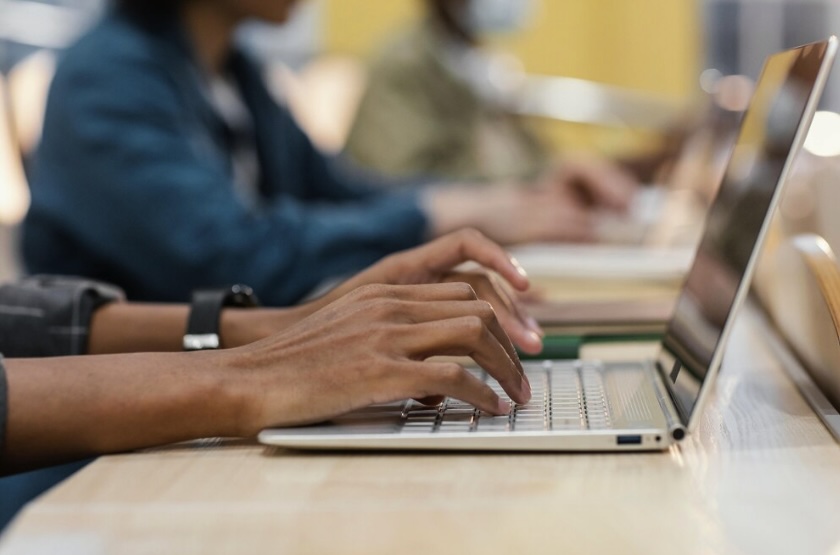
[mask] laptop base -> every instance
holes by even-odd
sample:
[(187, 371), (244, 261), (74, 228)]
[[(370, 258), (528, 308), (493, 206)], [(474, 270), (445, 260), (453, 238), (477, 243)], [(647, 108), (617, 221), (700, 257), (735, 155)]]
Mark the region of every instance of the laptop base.
[[(674, 429), (678, 429), (678, 419), (669, 404), (660, 380), (651, 363), (606, 363), (575, 361), (543, 361), (524, 364), (532, 389), (532, 400), (526, 405), (517, 405), (510, 415), (501, 417), (487, 415), (465, 403), (449, 398), (438, 406), (430, 407), (411, 400), (371, 406), (345, 415), (325, 424), (295, 428), (266, 429), (258, 437), (264, 444), (301, 449), (316, 449), (524, 451), (645, 451), (665, 449), (674, 442)], [(504, 396), (498, 384), (479, 369), (472, 369), (475, 374)]]

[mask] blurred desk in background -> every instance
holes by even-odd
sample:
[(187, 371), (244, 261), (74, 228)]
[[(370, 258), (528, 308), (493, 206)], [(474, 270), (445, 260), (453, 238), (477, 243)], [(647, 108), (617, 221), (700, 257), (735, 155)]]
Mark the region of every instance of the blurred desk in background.
[(581, 344), (591, 340), (599, 341), (620, 336), (628, 339), (633, 335), (637, 340), (663, 333), (688, 266), (693, 258), (693, 248), (658, 248), (622, 245), (532, 245), (514, 249), (512, 253), (528, 273), (532, 283), (531, 291), (524, 296), (527, 309), (549, 335), (546, 340), (547, 357), (576, 357), (577, 347), (568, 343), (570, 339)]
[(587, 245), (537, 244), (515, 248), (510, 251), (527, 272), (532, 282), (536, 296), (552, 301), (573, 301), (578, 302), (653, 299), (673, 298), (678, 291), (694, 255), (694, 247), (654, 247), (619, 245)]

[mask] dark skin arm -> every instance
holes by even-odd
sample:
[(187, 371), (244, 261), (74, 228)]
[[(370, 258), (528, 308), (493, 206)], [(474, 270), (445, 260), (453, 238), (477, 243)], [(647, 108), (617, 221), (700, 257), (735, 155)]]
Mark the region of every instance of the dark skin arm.
[(369, 404), (411, 397), (425, 399), (448, 395), (464, 400), (491, 414), (505, 414), (511, 407), (457, 363), (427, 360), (437, 355), (470, 356), (496, 378), (515, 402), (528, 402), (531, 391), (513, 347), (501, 327), (489, 302), (479, 300), (470, 286), (461, 282), (426, 285), (369, 285), (356, 289), (282, 332), (261, 341), (236, 349), (191, 353), (150, 353), (42, 359), (11, 359), (6, 361), (9, 400), (6, 445), (0, 461), (0, 472), (9, 472), (83, 457), (152, 446), (201, 437), (251, 436), (264, 427), (302, 424), (320, 421)]
[[(192, 353), (147, 353), (37, 359), (7, 359), (8, 415), (5, 451), (0, 454), (0, 474), (83, 457), (141, 448), (202, 437), (251, 436), (264, 427), (317, 422), (369, 404), (406, 398), (431, 399), (449, 395), (466, 401), (493, 415), (507, 413), (509, 405), (457, 363), (431, 358), (442, 355), (469, 356), (496, 378), (513, 401), (524, 403), (530, 399), (530, 388), (505, 327), (537, 348), (540, 341), (497, 278), (474, 272), (466, 276), (486, 293), (483, 301), (471, 284), (459, 280), (451, 268), (465, 260), (475, 260), (495, 270), (515, 288), (525, 290), (529, 284), (519, 268), (499, 247), (474, 232), (463, 232), (382, 261), (317, 302), (289, 310), (224, 310), (221, 331), (225, 346), (244, 345), (216, 351)], [(98, 312), (91, 327), (91, 351), (179, 349), (188, 308), (115, 303)]]
[[(182, 350), (182, 340), (186, 327), (189, 310), (187, 305), (113, 302), (100, 308), (92, 317), (88, 350), (88, 354), (109, 354), (135, 352), (169, 352)], [(237, 347), (262, 339), (297, 322), (311, 312), (308, 306), (282, 309), (263, 308), (255, 309), (223, 309), (220, 318), (219, 333), (223, 348)]]
[[(273, 309), (226, 309), (221, 312), (220, 335), (223, 348), (242, 346), (267, 337), (294, 324), (358, 287), (374, 284), (422, 284), (448, 282), (468, 282), (480, 297), (492, 305), (502, 325), (515, 344), (526, 352), (537, 353), (541, 350), (541, 328), (528, 316), (510, 291), (511, 287), (520, 291), (527, 289), (528, 281), (519, 265), (493, 242), (474, 230), (464, 230), (446, 236), (422, 246), (387, 257), (315, 301), (296, 307)], [(186, 305), (112, 303), (99, 309), (92, 318), (88, 354), (103, 354), (133, 352), (180, 351), (189, 309)], [(473, 262), (482, 266), (468, 271), (453, 271), (464, 262)]]

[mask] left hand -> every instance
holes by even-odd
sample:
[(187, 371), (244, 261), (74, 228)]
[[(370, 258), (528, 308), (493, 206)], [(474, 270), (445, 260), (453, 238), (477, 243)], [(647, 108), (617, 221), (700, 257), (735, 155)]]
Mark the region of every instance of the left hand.
[[(399, 285), (447, 282), (464, 282), (470, 284), (479, 298), (489, 302), (492, 306), (500, 323), (515, 344), (527, 353), (536, 354), (542, 350), (542, 331), (535, 320), (528, 315), (517, 300), (512, 290), (526, 291), (530, 285), (525, 273), (516, 261), (499, 246), (474, 229), (465, 229), (447, 235), (419, 247), (391, 255), (358, 274), (323, 297), (310, 304), (314, 311), (363, 285), (372, 284), (386, 284)], [(454, 271), (455, 267), (465, 262), (474, 262), (481, 266), (469, 271)]]
[(585, 211), (596, 209), (604, 209), (622, 212), (627, 210), (638, 187), (638, 183), (634, 176), (610, 160), (586, 155), (577, 155), (566, 158), (544, 174), (537, 184), (541, 187), (550, 189), (567, 199), (568, 203)]

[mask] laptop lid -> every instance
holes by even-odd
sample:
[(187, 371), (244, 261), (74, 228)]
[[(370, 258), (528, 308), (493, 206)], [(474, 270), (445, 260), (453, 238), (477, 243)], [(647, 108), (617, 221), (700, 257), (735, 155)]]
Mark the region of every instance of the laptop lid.
[(657, 364), (662, 372), (683, 424), (692, 430), (718, 370), (737, 309), (744, 301), (769, 222), (794, 159), (803, 142), (827, 78), (837, 47), (837, 38), (832, 38), (775, 54), (767, 59), (749, 106), (742, 119), (741, 128), (717, 194), (707, 213), (703, 237), (677, 300), (675, 311), (667, 326)]

